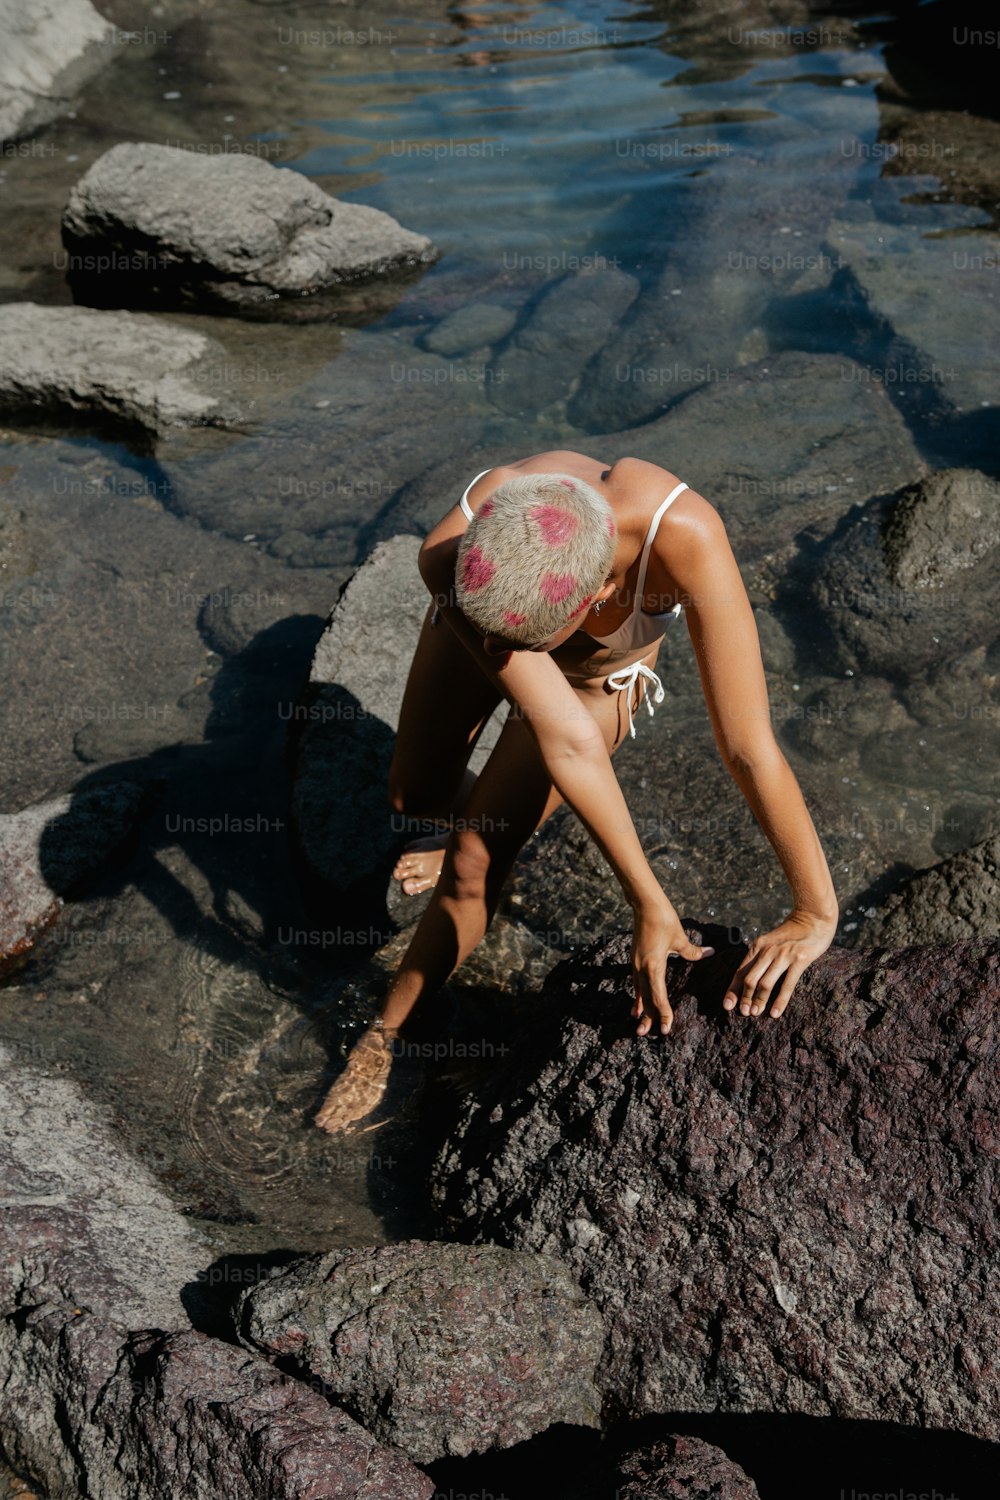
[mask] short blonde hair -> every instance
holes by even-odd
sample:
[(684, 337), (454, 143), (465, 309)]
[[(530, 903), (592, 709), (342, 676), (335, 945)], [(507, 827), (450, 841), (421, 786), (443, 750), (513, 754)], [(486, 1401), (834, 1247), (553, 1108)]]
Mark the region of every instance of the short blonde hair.
[(609, 574), (616, 550), (617, 530), (610, 504), (597, 490), (575, 476), (561, 473), (534, 473), (516, 477), (500, 484), (479, 507), (462, 538), (456, 561), (456, 599), (466, 617), (485, 634), (496, 635), (524, 645), (538, 644), (567, 625), (576, 615), (582, 617)]

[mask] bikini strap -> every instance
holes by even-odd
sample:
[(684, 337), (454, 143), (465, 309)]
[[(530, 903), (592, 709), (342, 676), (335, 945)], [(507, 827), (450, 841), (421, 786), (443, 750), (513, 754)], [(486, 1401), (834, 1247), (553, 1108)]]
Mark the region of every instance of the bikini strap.
[(484, 475), (491, 471), (488, 469), (477, 474), (467, 487), (459, 503), (461, 508), (469, 520), (473, 519), (474, 513), (467, 502), (467, 497), (474, 484)]
[(663, 514), (677, 496), (688, 487), (686, 482), (681, 481), (669, 494), (657, 510), (651, 522), (647, 535), (641, 559), (640, 568), (637, 584), (636, 597), (634, 611), (641, 610), (644, 597), (646, 575), (649, 557), (657, 528)]

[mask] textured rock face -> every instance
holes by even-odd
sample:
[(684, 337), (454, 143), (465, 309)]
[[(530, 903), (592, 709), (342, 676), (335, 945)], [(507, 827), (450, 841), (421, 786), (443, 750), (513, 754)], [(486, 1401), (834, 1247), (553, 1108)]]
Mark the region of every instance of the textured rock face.
[(717, 948), (717, 956), (693, 966), (672, 959), (668, 983), (676, 1016), (669, 1040), (640, 1043), (627, 1015), (629, 941), (623, 936), (554, 970), (538, 1008), (538, 1030), (522, 1039), (512, 1064), (468, 1098), (434, 1169), (434, 1196), (448, 1232), (560, 1256), (604, 1314), (608, 1342), (598, 1381), (612, 1409), (632, 1415), (671, 1410), (775, 1410), (956, 1428), (996, 1442), (1000, 1430), (1000, 1379), (991, 1331), (997, 1318), (998, 1004), (1000, 997), (1000, 940), (855, 953), (833, 948), (801, 978), (789, 1009), (778, 1021), (731, 1016), (720, 1009), (724, 986), (745, 949), (726, 946), (724, 930), (705, 925), (688, 934)]
[(87, 877), (96, 874), (118, 845), (122, 843), (141, 804), (142, 788), (134, 783), (95, 785), (76, 794), (55, 799), (15, 814), (0, 815), (0, 967), (32, 946), (38, 934), (54, 919), (63, 904), (63, 899)]
[(474, 1248), (413, 1242), (380, 1248), (338, 1251), (297, 1262), (242, 1294), (237, 1318), (242, 1342), (272, 1355), (294, 1357), (377, 1437), (406, 1450), (417, 1462), (514, 1445), (557, 1422), (595, 1425), (597, 1398), (592, 1375), (603, 1345), (601, 1320), (558, 1260), (491, 1247)]
[(758, 1488), (741, 1467), (716, 1446), (692, 1436), (673, 1435), (662, 1441), (628, 1455), (619, 1466), (616, 1500), (759, 1500)]
[(946, 469), (892, 497), (875, 499), (847, 515), (810, 586), (819, 619), (827, 628), (832, 670), (875, 672), (890, 678), (907, 679), (961, 651), (990, 644), (997, 632), (994, 602), (1000, 583), (1000, 530), (997, 525), (1000, 485), (975, 471)]
[(975, 470), (942, 470), (907, 488), (895, 503), (881, 538), (886, 568), (892, 582), (903, 589), (938, 590), (946, 587), (953, 576), (973, 567), (1000, 543), (1000, 484)]
[(348, 1500), (428, 1500), (434, 1484), (403, 1457), (386, 1451), (316, 1390), (283, 1376), (258, 1356), (183, 1326), (186, 1321), (179, 1289), (193, 1290), (212, 1253), (73, 1083), (58, 1077), (43, 1078), (5, 1053), (0, 1060), (0, 1109), (6, 1122), (0, 1149), (0, 1183), (4, 1204), (0, 1225), (0, 1425), (7, 1459), (40, 1481), (51, 1500), (87, 1495), (157, 1500), (168, 1494), (188, 1500), (286, 1500), (336, 1495)]
[(876, 919), (863, 928), (858, 941), (866, 945), (901, 946), (905, 944), (951, 943), (978, 937), (996, 937), (1000, 931), (1000, 834), (981, 842), (912, 877), (899, 892), (894, 893)]
[(212, 373), (225, 364), (225, 349), (215, 340), (148, 315), (77, 307), (43, 307), (28, 302), (0, 307), (0, 406), (16, 413), (26, 410), (62, 417), (82, 413), (140, 425), (159, 432), (174, 426), (230, 426), (239, 413), (231, 398), (219, 399), (219, 383)]
[(0, 0), (0, 140), (18, 139), (59, 116), (72, 96), (106, 65), (113, 53), (115, 29), (87, 0)]
[[(341, 203), (294, 170), (278, 168), (254, 156), (231, 154), (213, 157), (144, 142), (125, 142), (101, 156), (72, 190), (63, 218), (63, 240), (70, 254), (77, 257), (74, 284), (106, 301), (175, 301), (236, 306), (266, 303), (283, 296), (303, 296), (335, 284), (434, 259), (437, 253), (427, 237), (403, 229), (391, 216), (369, 206)], [(137, 276), (119, 275), (110, 289), (89, 274), (88, 257), (111, 254), (146, 257)]]

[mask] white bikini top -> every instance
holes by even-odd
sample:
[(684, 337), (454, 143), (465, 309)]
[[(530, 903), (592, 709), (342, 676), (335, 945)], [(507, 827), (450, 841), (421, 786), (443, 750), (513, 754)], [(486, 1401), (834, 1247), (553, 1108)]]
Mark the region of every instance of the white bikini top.
[[(616, 652), (627, 653), (652, 644), (661, 637), (669, 624), (680, 616), (683, 606), (679, 603), (671, 610), (658, 614), (648, 613), (642, 609), (648, 561), (656, 531), (662, 516), (673, 501), (687, 486), (686, 482), (680, 482), (663, 501), (652, 518), (646, 537), (641, 558), (634, 605), (631, 613), (615, 632), (606, 636), (597, 636), (588, 631), (581, 631), (603, 647)], [(466, 516), (471, 520), (474, 514), (466, 499), (473, 485), (490, 470), (486, 469), (477, 474), (467, 487), (460, 501), (460, 506)]]

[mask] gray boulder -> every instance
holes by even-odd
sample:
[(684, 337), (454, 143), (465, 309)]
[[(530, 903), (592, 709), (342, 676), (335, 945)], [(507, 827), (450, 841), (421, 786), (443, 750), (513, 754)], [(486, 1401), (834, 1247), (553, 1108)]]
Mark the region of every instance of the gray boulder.
[(74, 413), (144, 427), (158, 434), (173, 427), (234, 425), (240, 415), (229, 393), (223, 397), (213, 371), (225, 362), (225, 350), (216, 340), (149, 315), (75, 307), (44, 307), (31, 303), (12, 303), (0, 308), (0, 407), (13, 415), (40, 413), (62, 419)]
[(906, 680), (970, 648), (989, 645), (997, 632), (994, 604), (1000, 585), (1000, 484), (976, 471), (944, 470), (891, 496), (878, 497), (847, 514), (808, 585), (818, 624), (824, 631), (830, 670), (874, 672), (891, 679)]
[(1000, 1087), (994, 1020), (1000, 995), (1000, 939), (853, 953), (832, 947), (801, 978), (788, 1010), (778, 1021), (723, 1012), (722, 994), (746, 948), (728, 943), (725, 929), (699, 924), (688, 935), (716, 946), (717, 956), (694, 964), (671, 959), (667, 979), (676, 1018), (668, 1039), (637, 1040), (628, 1011), (630, 941), (626, 934), (563, 963), (553, 974), (509, 1065), (482, 1076), (464, 1101), (433, 1171), (433, 1191), (444, 1233), (560, 1257), (603, 1313), (607, 1336), (598, 1382), (610, 1411), (632, 1416), (677, 1411), (771, 1411), (868, 1419), (963, 1431), (996, 1443), (1000, 1434), (1000, 1375), (988, 1356), (1000, 1303), (995, 1197)]
[(979, 937), (1000, 936), (1000, 835), (994, 835), (911, 877), (862, 930), (857, 941), (864, 946), (953, 943)]
[[(61, 225), (72, 283), (89, 300), (150, 303), (168, 302), (236, 308), (258, 306), (285, 297), (303, 297), (332, 286), (432, 261), (438, 253), (427, 237), (403, 229), (391, 216), (370, 206), (341, 203), (300, 173), (246, 154), (206, 155), (146, 142), (124, 142), (102, 155), (72, 190)], [(121, 267), (110, 288), (99, 274), (108, 255), (116, 257)]]
[(73, 96), (110, 61), (114, 51), (115, 27), (94, 9), (88, 0), (0, 0), (0, 141), (20, 139), (54, 119), (65, 110)]
[(419, 1462), (517, 1444), (557, 1422), (596, 1425), (598, 1401), (592, 1378), (603, 1342), (601, 1319), (557, 1260), (488, 1246), (476, 1248), (414, 1241), (377, 1248), (339, 1250), (293, 1263), (242, 1294), (236, 1319), (242, 1343), (272, 1356), (294, 1359), (378, 1439), (403, 1449)]
[(0, 814), (0, 969), (30, 949), (43, 930), (55, 920), (67, 896), (78, 891), (87, 880), (95, 878), (126, 839), (138, 813), (142, 797), (141, 785), (125, 782), (92, 785), (75, 794), (56, 798), (14, 814)]
[(886, 568), (892, 582), (902, 589), (931, 591), (945, 588), (954, 576), (974, 566), (1000, 544), (1000, 484), (975, 470), (953, 469), (937, 472), (907, 488), (899, 498), (887, 520), (881, 539)]

